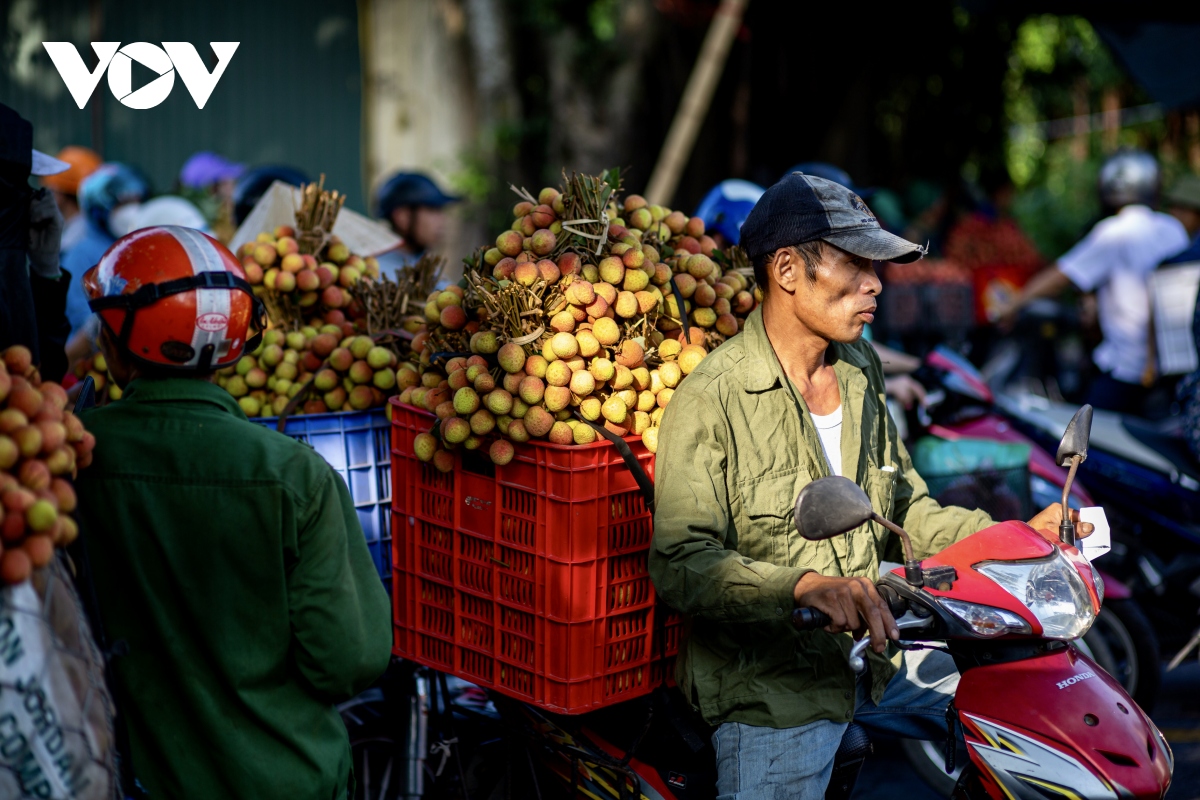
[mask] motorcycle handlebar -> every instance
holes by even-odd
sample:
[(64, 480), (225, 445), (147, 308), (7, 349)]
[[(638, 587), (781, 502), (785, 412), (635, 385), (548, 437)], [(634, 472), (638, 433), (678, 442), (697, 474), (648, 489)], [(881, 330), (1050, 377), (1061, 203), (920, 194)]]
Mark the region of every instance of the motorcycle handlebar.
[[(832, 622), (831, 618), (825, 613), (815, 608), (805, 607), (792, 610), (792, 623), (798, 630), (806, 631), (824, 628)], [(908, 603), (892, 588), (883, 584), (877, 584), (877, 588), (880, 592), (881, 596), (887, 604), (894, 618), (898, 618), (904, 615), (908, 609)]]
[(825, 613), (815, 608), (804, 607), (795, 609), (792, 614), (792, 623), (799, 630), (805, 631), (823, 628), (832, 622), (831, 618)]

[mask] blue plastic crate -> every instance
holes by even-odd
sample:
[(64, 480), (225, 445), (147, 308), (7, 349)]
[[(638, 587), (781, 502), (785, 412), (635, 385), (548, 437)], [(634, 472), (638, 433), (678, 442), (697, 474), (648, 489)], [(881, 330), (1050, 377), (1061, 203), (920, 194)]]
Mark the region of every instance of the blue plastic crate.
[[(286, 419), (284, 434), (313, 447), (344, 480), (355, 505), (370, 553), (382, 580), (390, 595), (392, 579), (391, 550), (391, 520), (390, 427), (384, 408), (358, 412), (345, 412), (294, 416)], [(278, 417), (251, 418), (252, 422), (277, 430)]]

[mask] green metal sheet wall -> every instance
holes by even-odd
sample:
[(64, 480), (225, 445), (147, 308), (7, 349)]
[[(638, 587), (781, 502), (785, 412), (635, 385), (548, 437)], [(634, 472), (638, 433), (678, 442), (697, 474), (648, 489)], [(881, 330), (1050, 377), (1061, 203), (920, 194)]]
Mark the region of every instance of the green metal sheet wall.
[[(356, 6), (353, 0), (205, 0), (180, 0), (152, 3), (127, 0), (0, 0), (0, 102), (10, 105), (33, 123), (35, 146), (52, 153), (65, 144), (97, 145), (107, 159), (135, 164), (149, 176), (157, 193), (171, 192), (184, 159), (198, 150), (213, 150), (247, 164), (286, 163), (308, 172), (314, 179), (324, 171), (327, 186), (346, 193), (349, 207), (365, 209), (361, 183), (361, 79)], [(209, 41), (240, 41), (240, 45), (204, 108), (199, 110), (177, 74), (171, 95), (158, 107), (139, 111), (122, 106), (112, 95), (102, 78), (86, 108), (78, 109), (40, 42), (71, 41), (91, 67), (91, 41), (185, 41), (192, 42), (210, 70), (216, 64)], [(148, 81), (154, 74), (134, 64), (134, 89)]]

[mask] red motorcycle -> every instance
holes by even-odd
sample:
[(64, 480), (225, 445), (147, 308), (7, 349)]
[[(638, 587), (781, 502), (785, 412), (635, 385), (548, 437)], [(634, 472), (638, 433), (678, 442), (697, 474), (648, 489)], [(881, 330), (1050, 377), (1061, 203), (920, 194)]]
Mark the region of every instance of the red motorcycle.
[[(951, 729), (960, 731), (971, 759), (956, 783), (953, 797), (1042, 800), (1046, 798), (1163, 798), (1170, 784), (1174, 757), (1163, 735), (1119, 683), (1073, 645), (1093, 625), (1104, 598), (1103, 582), (1075, 546), (1074, 527), (1064, 521), (1057, 544), (1016, 520), (994, 525), (921, 562), (914, 559), (907, 533), (875, 512), (863, 490), (847, 478), (833, 477), (812, 482), (797, 497), (794, 516), (799, 533), (812, 541), (831, 538), (873, 520), (903, 539), (906, 565), (882, 576), (876, 587), (890, 605), (906, 649), (946, 648), (963, 676), (951, 707)], [(1070, 469), (1062, 494), (1065, 520), (1068, 492), (1079, 464), (1086, 458), (1091, 409), (1087, 405), (1071, 420), (1055, 460)], [(824, 628), (830, 618), (813, 608), (796, 610), (793, 621), (802, 629)], [(869, 634), (854, 644), (849, 655), (851, 668), (861, 672), (870, 640)], [(949, 740), (946, 761), (953, 760), (954, 742)]]

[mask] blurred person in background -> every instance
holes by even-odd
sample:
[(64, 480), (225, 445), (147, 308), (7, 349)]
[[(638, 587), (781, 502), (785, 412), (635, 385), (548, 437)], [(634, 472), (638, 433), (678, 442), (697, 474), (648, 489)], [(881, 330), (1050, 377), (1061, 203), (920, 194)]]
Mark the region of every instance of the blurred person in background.
[(374, 207), (376, 216), (384, 220), (403, 241), (400, 247), (378, 257), (381, 273), (395, 279), (398, 271), (416, 262), (428, 250), (436, 248), (441, 242), (446, 226), (446, 206), (459, 202), (461, 198), (446, 194), (427, 174), (416, 172), (397, 172), (381, 184), (375, 195)]
[(195, 204), (182, 197), (168, 195), (159, 197), (140, 203), (131, 203), (121, 207), (110, 217), (110, 229), (117, 238), (139, 229), (162, 225), (171, 225), (189, 228), (213, 235), (205, 216)]
[(72, 275), (67, 297), (67, 315), (71, 325), (72, 337), (80, 331), (91, 315), (82, 281), (83, 274), (97, 263), (116, 238), (110, 227), (111, 218), (124, 205), (140, 203), (149, 193), (148, 183), (131, 167), (118, 163), (106, 163), (83, 180), (79, 188), (78, 200), (85, 226), (84, 235), (63, 257), (62, 267)]
[(60, 173), (42, 178), (41, 184), (52, 192), (64, 222), (61, 247), (62, 254), (69, 250), (83, 238), (86, 232), (86, 221), (80, 210), (77, 194), (82, 181), (96, 170), (103, 162), (98, 153), (88, 148), (73, 145), (62, 148), (55, 158), (70, 165), (68, 169)]
[(1069, 288), (1097, 294), (1099, 322), (1103, 339), (1091, 356), (1099, 374), (1094, 377), (1085, 401), (1097, 408), (1128, 414), (1139, 414), (1156, 375), (1151, 355), (1148, 276), (1161, 262), (1187, 248), (1191, 234), (1178, 217), (1151, 209), (1159, 194), (1160, 172), (1153, 155), (1131, 149), (1113, 155), (1100, 167), (1099, 191), (1103, 204), (1116, 213), (1098, 222), (1078, 244), (1048, 267), (1032, 277), (1018, 296), (997, 314), (1002, 330), (1010, 330), (1022, 308), (1035, 299), (1058, 296)]
[(235, 231), (233, 208), (233, 196), (237, 181), (246, 171), (245, 166), (208, 151), (194, 153), (184, 164), (179, 175), (179, 195), (196, 205), (204, 216), (208, 227), (222, 242), (229, 242)]
[(310, 182), (308, 176), (300, 170), (286, 165), (266, 165), (252, 168), (243, 172), (234, 185), (232, 199), (235, 226), (240, 226), (269, 188), (277, 181), (297, 187)]
[(68, 279), (59, 268), (63, 220), (50, 189), (29, 186), (29, 177), (48, 177), (66, 171), (71, 165), (32, 149), (32, 125), (10, 108), (0, 103), (0, 351), (16, 344), (28, 347), (44, 378), (58, 381), (67, 370), (63, 349), (68, 330), (64, 314)]

